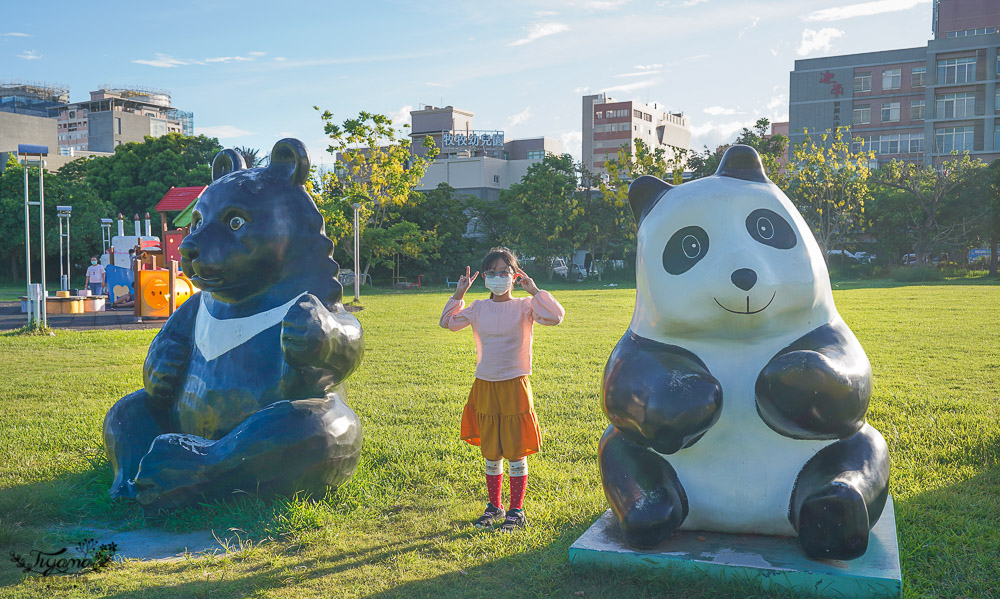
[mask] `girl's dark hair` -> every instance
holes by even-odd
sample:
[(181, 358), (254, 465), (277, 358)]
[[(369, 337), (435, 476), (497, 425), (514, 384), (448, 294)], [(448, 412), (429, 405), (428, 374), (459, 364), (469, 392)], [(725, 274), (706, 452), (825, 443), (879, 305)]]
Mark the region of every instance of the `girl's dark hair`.
[[(498, 259), (503, 260), (511, 269), (515, 271), (520, 268), (516, 257), (510, 249), (502, 246), (492, 248), (483, 259), (481, 266), (480, 272), (485, 273)], [(491, 299), (495, 296), (491, 291), (490, 297)]]
[(503, 260), (511, 269), (516, 270), (520, 268), (516, 257), (510, 249), (502, 246), (492, 248), (483, 259), (480, 271), (485, 273), (492, 265), (495, 262), (499, 259)]

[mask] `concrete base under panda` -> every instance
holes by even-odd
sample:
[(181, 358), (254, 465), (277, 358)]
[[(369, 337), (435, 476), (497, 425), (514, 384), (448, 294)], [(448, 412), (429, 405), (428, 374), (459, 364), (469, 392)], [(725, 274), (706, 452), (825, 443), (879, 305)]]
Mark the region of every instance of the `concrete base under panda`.
[(637, 550), (627, 545), (622, 539), (618, 522), (610, 509), (569, 548), (569, 559), (574, 565), (584, 567), (593, 565), (663, 569), (677, 575), (705, 575), (730, 580), (756, 580), (765, 588), (776, 587), (834, 597), (901, 597), (901, 574), (893, 502), (890, 496), (881, 517), (872, 529), (867, 552), (861, 557), (852, 561), (813, 560), (804, 556), (797, 539), (790, 537), (727, 534), (692, 531), (679, 531), (658, 546), (648, 550)]

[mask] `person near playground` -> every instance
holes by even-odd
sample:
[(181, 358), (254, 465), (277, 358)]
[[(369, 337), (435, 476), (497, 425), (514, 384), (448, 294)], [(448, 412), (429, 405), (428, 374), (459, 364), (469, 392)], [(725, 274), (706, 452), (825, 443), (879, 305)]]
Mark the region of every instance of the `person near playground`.
[[(474, 382), (462, 415), (461, 438), (471, 444), (479, 446), (485, 461), (488, 502), (483, 515), (474, 523), (477, 528), (491, 527), (498, 523), (501, 531), (509, 531), (528, 525), (523, 508), (527, 479), (527, 456), (539, 451), (541, 442), (537, 416), (534, 410), (532, 392), (528, 377), (531, 373), (533, 324), (558, 325), (562, 320), (566, 311), (549, 292), (542, 290), (519, 268), (517, 259), (509, 248), (492, 248), (482, 261), (481, 269), (491, 298), (475, 300), (467, 308), (463, 297), (480, 273), (470, 274), (470, 268), (459, 278), (455, 293), (446, 303), (439, 325), (454, 332), (471, 325), (477, 349), (477, 365)], [(505, 512), (501, 497), (504, 457), (508, 460), (510, 471), (510, 501)], [(531, 297), (512, 297), (512, 288), (517, 281)]]
[(93, 295), (100, 295), (105, 286), (105, 270), (103, 266), (99, 264), (97, 256), (92, 256), (91, 263), (86, 272), (87, 285)]

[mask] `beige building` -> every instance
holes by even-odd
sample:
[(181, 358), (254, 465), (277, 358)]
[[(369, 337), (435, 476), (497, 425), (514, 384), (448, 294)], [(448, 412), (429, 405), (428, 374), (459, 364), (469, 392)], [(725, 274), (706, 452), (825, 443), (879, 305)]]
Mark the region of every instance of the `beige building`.
[(606, 160), (616, 158), (619, 148), (626, 147), (631, 152), (635, 152), (636, 140), (641, 140), (652, 150), (664, 148), (668, 160), (675, 156), (675, 150), (689, 150), (692, 137), (689, 118), (682, 113), (667, 112), (657, 105), (630, 101), (618, 101), (605, 94), (583, 96), (582, 147), (582, 163), (599, 175), (607, 173), (604, 166)]
[(168, 91), (143, 88), (111, 88), (106, 86), (90, 93), (90, 100), (70, 104), (61, 109), (57, 118), (57, 128), (59, 151), (66, 155), (73, 155), (81, 151), (113, 152), (116, 146), (129, 142), (142, 142), (146, 136), (158, 137), (171, 133), (193, 134), (193, 116), (171, 106), (171, 98)]

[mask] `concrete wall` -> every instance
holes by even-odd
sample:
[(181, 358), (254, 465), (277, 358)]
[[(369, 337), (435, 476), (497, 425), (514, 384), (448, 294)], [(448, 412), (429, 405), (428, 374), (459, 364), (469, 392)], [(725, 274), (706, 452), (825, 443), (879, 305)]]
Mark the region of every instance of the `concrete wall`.
[(0, 152), (16, 152), (18, 144), (47, 145), (51, 154), (58, 154), (59, 150), (56, 123), (56, 119), (4, 112), (0, 112)]
[(142, 115), (120, 111), (106, 111), (102, 112), (92, 112), (88, 115), (89, 151), (112, 152), (119, 144), (131, 142), (142, 142), (146, 136), (151, 134), (150, 117)]

